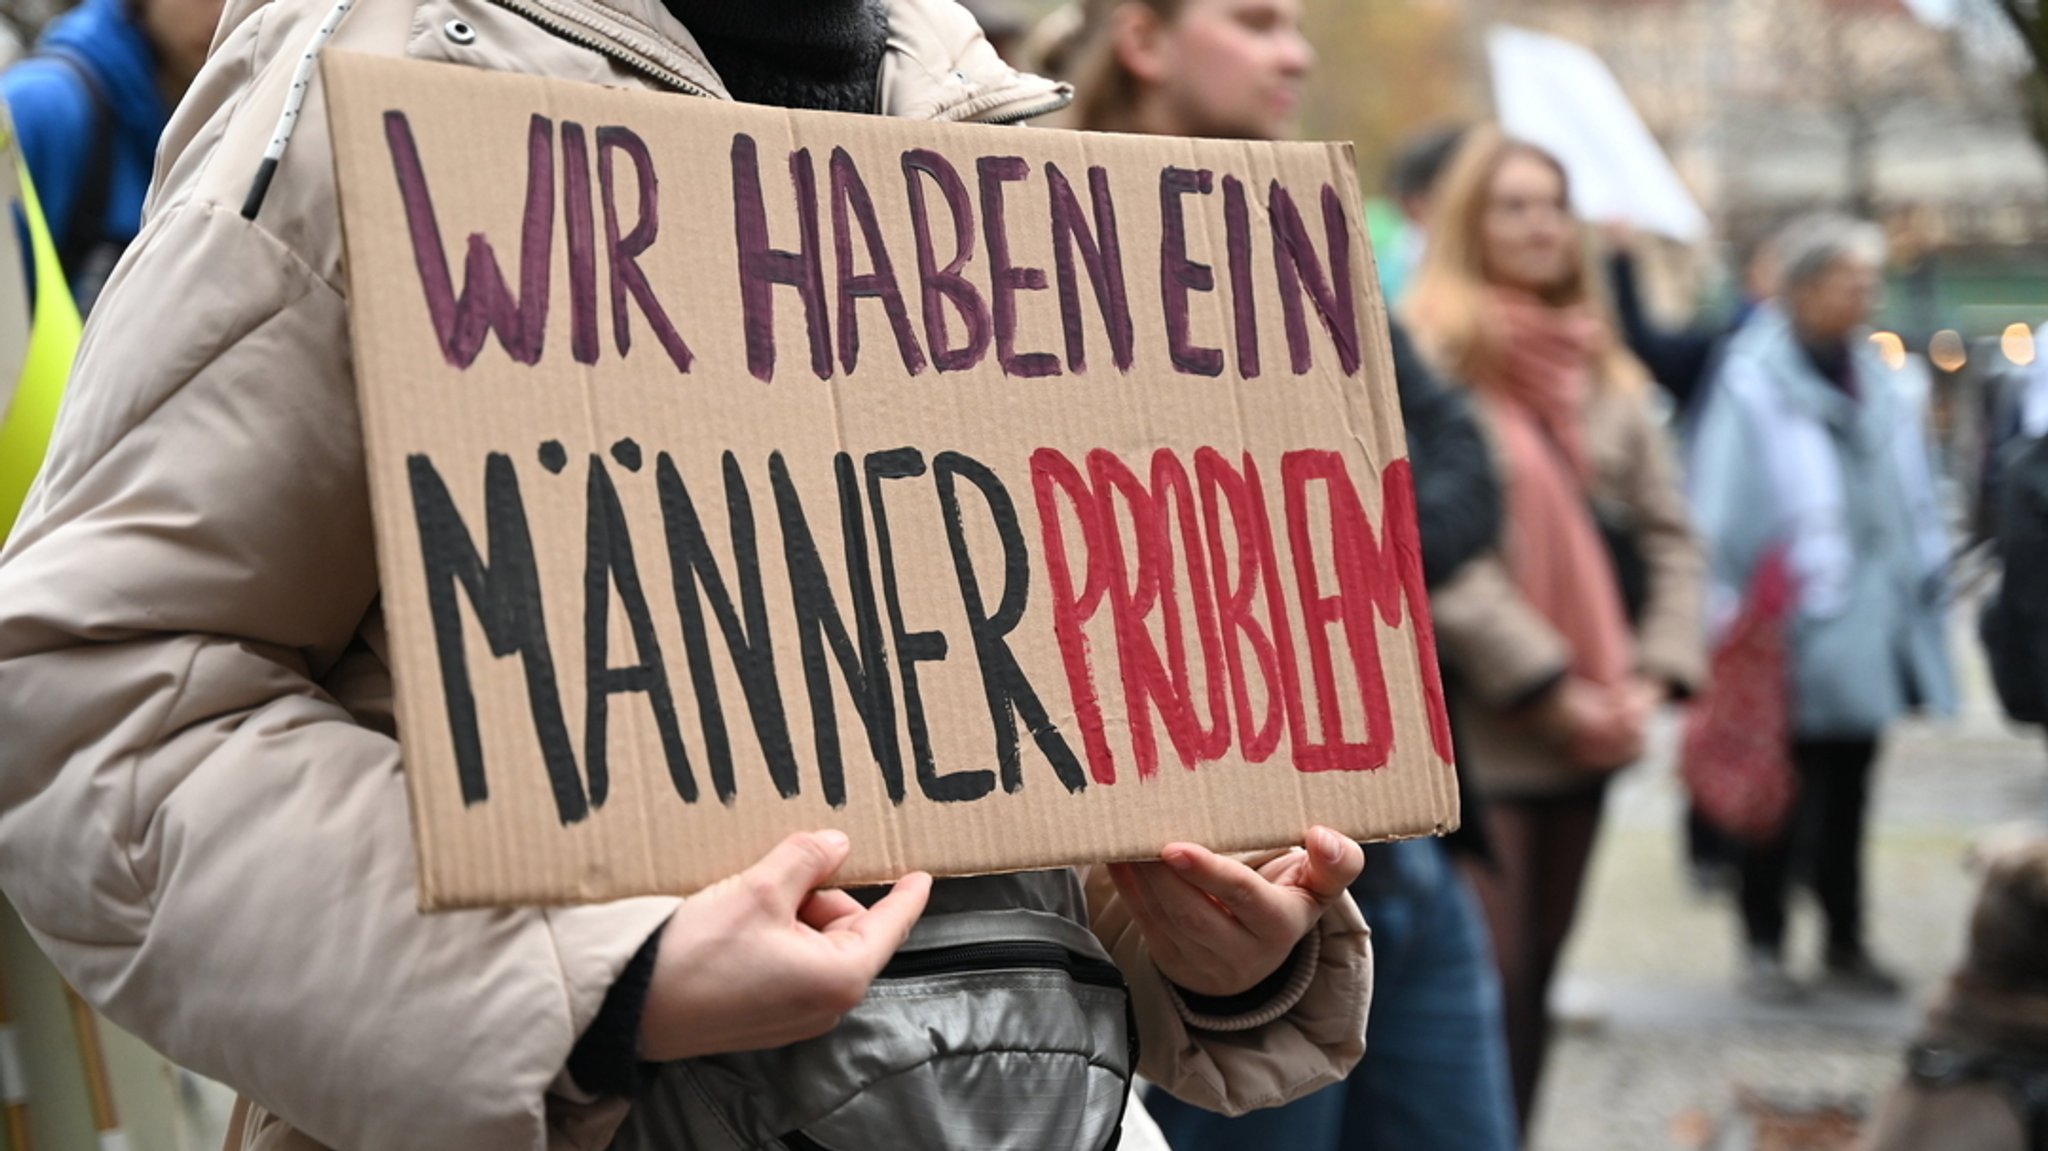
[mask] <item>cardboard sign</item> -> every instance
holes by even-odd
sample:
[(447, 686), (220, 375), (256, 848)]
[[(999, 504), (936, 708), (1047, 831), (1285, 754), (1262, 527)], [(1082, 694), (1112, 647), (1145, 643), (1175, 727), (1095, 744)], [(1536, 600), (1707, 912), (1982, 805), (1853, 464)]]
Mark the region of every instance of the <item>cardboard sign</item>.
[(1391, 370), (1348, 147), (1151, 139), (792, 112), (336, 54), (325, 66), (347, 245), (353, 332), (398, 704), (427, 907), (571, 901), (694, 889), (744, 867), (791, 829), (840, 826), (856, 845), (844, 881), (880, 881), (914, 868), (965, 874), (1148, 856), (1175, 839), (1239, 851), (1294, 843), (1317, 820), (1367, 839), (1440, 832), (1456, 822), (1456, 799)]

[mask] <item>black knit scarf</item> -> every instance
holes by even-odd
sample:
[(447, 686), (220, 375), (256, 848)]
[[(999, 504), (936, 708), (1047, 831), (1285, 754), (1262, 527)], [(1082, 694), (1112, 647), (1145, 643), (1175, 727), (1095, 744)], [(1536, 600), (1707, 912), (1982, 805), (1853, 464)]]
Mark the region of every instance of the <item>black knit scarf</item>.
[(888, 34), (888, 13), (880, 0), (663, 0), (667, 7), (693, 35), (734, 98), (742, 102), (793, 108), (866, 113), (876, 111), (878, 73)]

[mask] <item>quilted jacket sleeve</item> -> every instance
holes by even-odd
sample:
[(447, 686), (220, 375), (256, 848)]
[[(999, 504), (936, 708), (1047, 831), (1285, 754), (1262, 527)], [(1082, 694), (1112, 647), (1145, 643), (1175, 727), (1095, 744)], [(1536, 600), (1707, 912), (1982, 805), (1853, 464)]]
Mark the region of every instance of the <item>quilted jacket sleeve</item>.
[(1364, 1054), (1366, 1018), (1373, 990), (1370, 932), (1348, 894), (1327, 911), (1293, 961), (1301, 967), (1269, 1009), (1242, 1019), (1205, 1019), (1190, 1012), (1152, 962), (1142, 934), (1105, 871), (1097, 869), (1086, 878), (1091, 927), (1127, 977), (1138, 1016), (1142, 1075), (1183, 1101), (1230, 1116), (1287, 1103), (1344, 1078)]

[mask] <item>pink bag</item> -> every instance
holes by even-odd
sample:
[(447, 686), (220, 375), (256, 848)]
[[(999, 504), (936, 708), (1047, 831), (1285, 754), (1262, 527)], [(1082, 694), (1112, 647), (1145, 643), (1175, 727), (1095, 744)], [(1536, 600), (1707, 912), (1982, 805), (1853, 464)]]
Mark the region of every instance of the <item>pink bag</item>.
[(1771, 552), (1759, 566), (1741, 612), (1712, 657), (1710, 687), (1692, 704), (1684, 721), (1679, 770), (1697, 811), (1713, 826), (1741, 842), (1768, 843), (1782, 831), (1797, 799), (1798, 781), (1790, 756), (1791, 675), (1785, 625), (1793, 606), (1794, 588), (1789, 562), (1782, 550)]

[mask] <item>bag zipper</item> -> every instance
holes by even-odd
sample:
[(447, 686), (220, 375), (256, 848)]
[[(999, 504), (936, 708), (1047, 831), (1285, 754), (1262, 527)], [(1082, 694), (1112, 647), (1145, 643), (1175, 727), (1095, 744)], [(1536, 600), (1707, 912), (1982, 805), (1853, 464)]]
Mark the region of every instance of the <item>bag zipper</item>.
[[(1009, 970), (1047, 970), (1063, 972), (1076, 983), (1125, 990), (1125, 1012), (1131, 1073), (1135, 1076), (1139, 1061), (1138, 1025), (1134, 1006), (1122, 973), (1113, 962), (1078, 953), (1056, 943), (1031, 941), (995, 941), (933, 948), (911, 952), (899, 952), (877, 976), (878, 980), (909, 979), (936, 975)], [(779, 1136), (786, 1151), (834, 1151), (800, 1130)], [(1130, 1095), (1128, 1089), (1111, 1133), (1101, 1151), (1115, 1151), (1120, 1146)]]
[(1121, 971), (1111, 962), (1082, 955), (1056, 943), (1027, 941), (1001, 941), (965, 944), (897, 954), (876, 977), (885, 980), (1000, 970), (1051, 970), (1063, 972), (1076, 983), (1120, 989), (1126, 987)]

